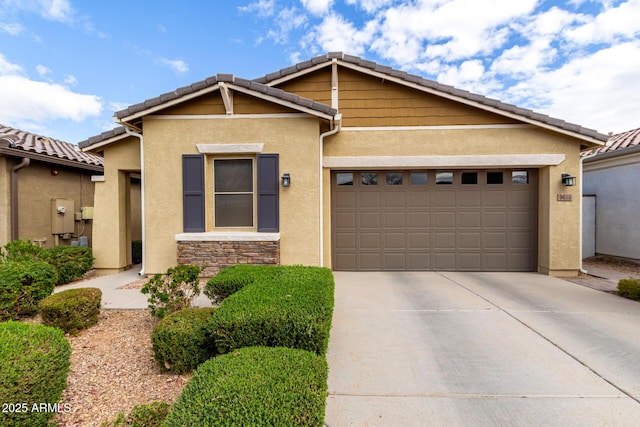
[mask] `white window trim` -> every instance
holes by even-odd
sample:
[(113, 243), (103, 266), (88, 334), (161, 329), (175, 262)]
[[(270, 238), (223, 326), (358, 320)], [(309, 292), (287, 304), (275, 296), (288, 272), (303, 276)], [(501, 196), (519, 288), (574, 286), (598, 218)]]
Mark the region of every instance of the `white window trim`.
[(196, 144), (199, 153), (206, 154), (237, 154), (260, 153), (262, 152), (264, 145), (263, 143), (246, 143), (241, 144)]

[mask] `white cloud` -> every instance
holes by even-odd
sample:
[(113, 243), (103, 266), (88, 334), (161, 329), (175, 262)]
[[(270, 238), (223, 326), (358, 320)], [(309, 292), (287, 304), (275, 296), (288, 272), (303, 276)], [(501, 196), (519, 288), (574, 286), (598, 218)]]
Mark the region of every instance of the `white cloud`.
[(511, 0), (494, 0), (489, 8), (486, 2), (480, 2), (473, 0), (452, 0), (447, 2), (427, 1), (400, 5), (391, 7), (382, 12), (382, 21), (379, 38), (372, 44), (372, 49), (381, 56), (392, 60), (400, 64), (408, 64), (423, 58), (432, 58), (445, 57), (449, 60), (467, 59), (479, 54), (486, 54), (503, 45), (509, 34), (508, 26), (513, 20), (531, 13), (537, 4), (536, 0), (523, 0), (515, 2)]
[(64, 78), (64, 83), (69, 86), (72, 86), (77, 84), (77, 80), (75, 76), (71, 75), (66, 75), (65, 80)]
[(18, 35), (24, 31), (24, 27), (19, 23), (4, 23), (0, 22), (0, 31), (9, 34), (13, 36), (17, 36)]
[(519, 96), (521, 102), (530, 99), (547, 106), (542, 110), (553, 116), (589, 127), (595, 128), (602, 132), (622, 132), (638, 126), (638, 108), (640, 101), (640, 72), (640, 40), (622, 44), (601, 50), (585, 57), (573, 59), (557, 69), (536, 75), (531, 80), (523, 81), (508, 91)]
[[(24, 73), (23, 68), (16, 64), (11, 63), (0, 53), (0, 123), (35, 123), (53, 119), (65, 119), (75, 121), (82, 121), (89, 117), (97, 116), (102, 111), (102, 102), (98, 96), (75, 93), (64, 86), (48, 82), (30, 80)], [(46, 67), (40, 66), (44, 74), (49, 71)]]
[(360, 55), (365, 52), (365, 46), (370, 44), (376, 31), (376, 25), (375, 21), (370, 21), (362, 30), (358, 30), (353, 23), (349, 22), (340, 15), (334, 14), (330, 14), (325, 17), (320, 25), (312, 32), (308, 34), (307, 39), (315, 42), (320, 45), (323, 51), (341, 51), (353, 54)]
[(346, 3), (350, 5), (354, 5), (364, 10), (369, 13), (372, 13), (380, 9), (393, 3), (393, 0), (346, 0)]
[(55, 21), (67, 24), (71, 24), (74, 20), (74, 10), (68, 0), (1, 0), (0, 7), (6, 12), (23, 12), (35, 13), (48, 20)]
[(313, 14), (318, 15), (322, 15), (328, 12), (333, 4), (335, 0), (300, 0), (305, 9), (306, 9)]
[(160, 63), (168, 66), (177, 74), (184, 74), (189, 71), (189, 67), (187, 63), (179, 59), (175, 59), (159, 58)]
[(13, 74), (22, 74), (24, 69), (20, 66), (16, 64), (10, 63), (1, 53), (0, 55), (0, 75)]
[(590, 18), (588, 23), (567, 32), (566, 36), (573, 41), (584, 44), (614, 41), (617, 37), (630, 38), (635, 37), (640, 31), (640, 0), (630, 0), (615, 7), (609, 8), (602, 13), (594, 17)]
[(78, 94), (61, 85), (31, 80), (24, 76), (18, 75), (1, 75), (0, 80), (0, 122), (13, 122), (19, 120), (41, 121), (53, 119), (68, 119), (74, 121), (81, 121), (101, 113), (102, 109), (102, 103), (99, 97), (92, 95)]
[(50, 73), (51, 71), (50, 69), (43, 65), (39, 64), (35, 67), (37, 71), (40, 76), (45, 76), (45, 75)]
[(249, 4), (249, 5), (245, 6), (241, 6), (237, 8), (242, 12), (258, 12), (259, 15), (264, 16), (272, 16), (275, 12), (275, 0), (260, 0)]
[(272, 28), (267, 34), (267, 37), (272, 39), (276, 44), (284, 44), (288, 42), (291, 31), (301, 27), (308, 21), (305, 15), (298, 12), (297, 8), (284, 8), (278, 12), (276, 27)]

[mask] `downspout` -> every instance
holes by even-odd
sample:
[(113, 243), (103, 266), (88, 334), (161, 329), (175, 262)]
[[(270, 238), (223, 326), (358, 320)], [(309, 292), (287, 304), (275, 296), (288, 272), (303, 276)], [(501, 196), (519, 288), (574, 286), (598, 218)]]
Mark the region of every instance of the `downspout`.
[(339, 113), (334, 116), (335, 127), (330, 130), (321, 134), (319, 138), (319, 266), (324, 267), (324, 220), (323, 216), (324, 206), (323, 200), (324, 196), (323, 183), (323, 147), (324, 139), (339, 132), (342, 125), (342, 114)]
[(19, 232), (18, 223), (19, 219), (18, 214), (18, 183), (17, 172), (21, 169), (30, 165), (30, 158), (23, 157), (21, 163), (15, 166), (11, 170), (11, 238), (12, 241), (18, 239), (18, 230)]
[(140, 167), (141, 179), (140, 183), (141, 187), (141, 220), (142, 256), (141, 268), (137, 275), (146, 277), (145, 269), (146, 251), (146, 227), (145, 204), (145, 185), (144, 152), (144, 139), (142, 133), (133, 132), (126, 124), (122, 123), (124, 126), (125, 132), (129, 135), (139, 139), (140, 153)]
[(583, 174), (583, 164), (584, 160), (594, 157), (599, 153), (594, 148), (593, 152), (587, 155), (580, 158), (580, 186), (579, 190), (580, 198), (579, 231), (580, 239), (579, 248), (579, 252), (580, 272), (587, 275), (587, 271), (583, 267), (583, 238), (584, 240), (583, 231), (583, 183), (584, 179)]

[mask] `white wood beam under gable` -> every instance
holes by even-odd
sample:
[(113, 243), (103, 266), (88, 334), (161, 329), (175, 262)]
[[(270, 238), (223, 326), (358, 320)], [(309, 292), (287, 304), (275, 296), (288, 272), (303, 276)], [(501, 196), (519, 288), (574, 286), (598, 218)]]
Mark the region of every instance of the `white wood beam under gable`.
[(339, 84), (338, 75), (338, 63), (335, 57), (332, 61), (332, 79), (331, 100), (332, 102), (331, 107), (337, 110), (339, 109), (339, 89), (338, 82)]
[(223, 82), (219, 82), (218, 84), (220, 88), (220, 92), (225, 108), (227, 115), (233, 115), (233, 91)]

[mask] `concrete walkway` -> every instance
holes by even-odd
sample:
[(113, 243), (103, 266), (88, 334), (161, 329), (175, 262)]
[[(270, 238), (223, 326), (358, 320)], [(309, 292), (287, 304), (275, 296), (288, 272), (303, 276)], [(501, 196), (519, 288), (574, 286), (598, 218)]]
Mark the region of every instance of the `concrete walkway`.
[(443, 273), (432, 272), (364, 273), (336, 272), (336, 302), (328, 353), (329, 373), (326, 424), (331, 427), (344, 426), (614, 426), (637, 425), (640, 415), (640, 328), (640, 303), (574, 284), (564, 280), (533, 273)]
[(585, 262), (583, 266), (589, 275), (582, 275), (581, 277), (566, 279), (572, 282), (578, 284), (598, 290), (612, 293), (617, 292), (617, 288), (619, 280), (631, 277), (640, 277), (640, 276), (621, 272), (613, 269), (599, 267)]
[[(141, 293), (139, 289), (123, 289), (121, 288), (142, 278), (137, 274), (140, 270), (140, 265), (135, 265), (129, 269), (123, 272), (109, 275), (95, 277), (65, 285), (57, 286), (53, 292), (56, 293), (68, 289), (88, 287), (93, 287), (101, 289), (102, 293), (102, 308), (109, 309), (148, 309), (147, 296)], [(206, 307), (211, 306), (211, 302), (205, 295), (201, 294), (195, 301), (194, 306)]]

